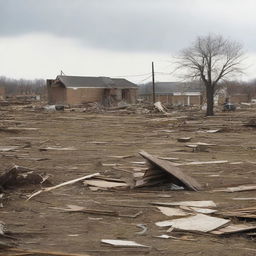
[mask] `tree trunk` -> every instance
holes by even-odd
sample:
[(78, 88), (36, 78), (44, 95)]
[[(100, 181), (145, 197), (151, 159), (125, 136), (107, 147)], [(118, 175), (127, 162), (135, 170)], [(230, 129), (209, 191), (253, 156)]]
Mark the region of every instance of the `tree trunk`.
[(214, 91), (212, 85), (207, 85), (206, 88), (207, 103), (207, 107), (206, 116), (213, 116), (214, 114)]

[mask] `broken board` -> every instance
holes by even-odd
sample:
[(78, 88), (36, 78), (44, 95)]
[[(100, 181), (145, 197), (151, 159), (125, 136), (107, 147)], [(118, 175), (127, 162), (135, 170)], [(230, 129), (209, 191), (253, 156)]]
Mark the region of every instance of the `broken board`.
[[(164, 160), (162, 160), (152, 155), (151, 155), (144, 151), (141, 151), (139, 154), (147, 160), (155, 169), (150, 169), (151, 175), (157, 174), (155, 175), (159, 175), (159, 169), (165, 173), (167, 173), (172, 183), (182, 186), (190, 190), (192, 190), (196, 191), (201, 190), (201, 186), (196, 180), (189, 176), (183, 173), (178, 167), (174, 166), (171, 162)], [(147, 172), (146, 172), (144, 177), (148, 176), (147, 175)]]
[(148, 248), (149, 246), (144, 245), (137, 243), (133, 241), (125, 240), (108, 239), (102, 239), (101, 242), (105, 244), (107, 244), (118, 247), (141, 247)]
[(190, 213), (186, 212), (183, 210), (178, 208), (164, 207), (157, 207), (163, 214), (170, 217), (185, 216), (190, 215)]
[(216, 205), (213, 201), (209, 200), (210, 201), (188, 201), (172, 202), (154, 202), (150, 203), (153, 205), (170, 206), (180, 206), (197, 207), (201, 208), (204, 207), (216, 207)]
[(229, 234), (245, 232), (250, 231), (256, 230), (256, 225), (239, 224), (232, 224), (230, 225), (222, 228), (211, 232), (212, 234), (221, 235), (225, 235)]

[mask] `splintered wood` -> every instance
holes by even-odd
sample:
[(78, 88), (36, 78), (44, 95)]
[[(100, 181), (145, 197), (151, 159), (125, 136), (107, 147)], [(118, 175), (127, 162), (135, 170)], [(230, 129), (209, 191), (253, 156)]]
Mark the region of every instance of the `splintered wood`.
[(240, 224), (230, 224), (229, 226), (222, 228), (219, 229), (211, 232), (212, 234), (219, 235), (224, 235), (238, 233), (252, 231), (256, 230), (256, 225)]
[(177, 185), (182, 186), (189, 190), (197, 191), (202, 189), (201, 185), (194, 179), (184, 173), (177, 167), (170, 162), (165, 160), (160, 159), (152, 155), (151, 155), (144, 151), (141, 151), (139, 154), (146, 159), (149, 163), (151, 167), (148, 171), (146, 171), (144, 176), (140, 184), (138, 185), (143, 186), (144, 186), (166, 182), (173, 183)]
[(64, 182), (65, 183), (58, 184), (58, 185), (46, 188), (44, 188), (32, 194), (28, 197), (27, 201), (36, 196), (44, 192), (48, 192), (64, 186), (73, 184), (80, 181), (92, 178), (93, 177), (98, 176), (101, 174), (99, 173), (95, 173), (93, 174), (84, 176), (79, 178)]
[(228, 217), (234, 217), (248, 219), (256, 219), (256, 206), (254, 206), (252, 207), (244, 208), (231, 210), (229, 211), (224, 211), (220, 212), (220, 216), (221, 215)]

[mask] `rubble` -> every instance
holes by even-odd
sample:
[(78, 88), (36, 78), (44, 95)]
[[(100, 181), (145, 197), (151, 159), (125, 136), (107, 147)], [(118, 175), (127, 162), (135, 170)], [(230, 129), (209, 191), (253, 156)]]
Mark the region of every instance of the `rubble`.
[(5, 172), (0, 175), (0, 186), (5, 189), (20, 186), (36, 184), (41, 184), (45, 182), (48, 177), (49, 176), (43, 175), (41, 175), (35, 172), (35, 170), (15, 165), (6, 170)]
[[(255, 113), (249, 110), (230, 113), (222, 113), (216, 112), (216, 116), (207, 118), (201, 113), (191, 109), (165, 109), (168, 115), (156, 109), (152, 103), (141, 103), (134, 105), (112, 107), (108, 108), (93, 103), (86, 106), (68, 106), (62, 111), (49, 112), (31, 105), (10, 106), (1, 106), (1, 122), (0, 126), (1, 148), (0, 160), (2, 167), (0, 176), (2, 180), (4, 195), (2, 199), (1, 220), (11, 226), (21, 248), (10, 248), (3, 243), (2, 255), (81, 255), (67, 252), (86, 252), (94, 254), (117, 254), (149, 252), (148, 248), (119, 246), (119, 248), (102, 246), (101, 238), (107, 237), (111, 240), (121, 240), (137, 242), (142, 245), (153, 245), (149, 253), (153, 255), (174, 253), (189, 254), (207, 254), (221, 253), (223, 249), (223, 241), (235, 249), (238, 244), (244, 254), (252, 253), (255, 239), (255, 203), (254, 191), (255, 159), (254, 148), (255, 134), (243, 124), (254, 118)], [(27, 166), (18, 176), (25, 178), (24, 182), (16, 183), (16, 178), (4, 171), (14, 160), (18, 167)], [(171, 227), (159, 227), (153, 224), (164, 221), (171, 221)], [(48, 174), (55, 185), (48, 187), (43, 180), (48, 177), (44, 172)], [(180, 144), (176, 138), (193, 138), (190, 143)], [(152, 153), (144, 156), (136, 154), (140, 148)], [(205, 243), (196, 243), (196, 251), (191, 251), (191, 246), (197, 240)], [(99, 174), (83, 180), (84, 174)], [(196, 154), (185, 145), (194, 145)], [(30, 172), (35, 173), (35, 178), (28, 179)], [(26, 195), (32, 196), (30, 201), (25, 202)], [(81, 177), (82, 181), (77, 181), (76, 177)], [(199, 218), (190, 220), (186, 218), (195, 217)], [(12, 182), (7, 183), (9, 177)]]

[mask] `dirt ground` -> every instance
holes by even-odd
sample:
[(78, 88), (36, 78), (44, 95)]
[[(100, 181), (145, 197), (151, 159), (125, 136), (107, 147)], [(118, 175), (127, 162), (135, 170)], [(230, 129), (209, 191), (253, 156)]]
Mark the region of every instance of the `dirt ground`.
[[(238, 110), (232, 113), (217, 112), (215, 117), (205, 118), (203, 113), (194, 111), (174, 112), (169, 116), (158, 114), (129, 114), (124, 111), (118, 111), (103, 113), (90, 113), (62, 111), (52, 112), (35, 111), (29, 108), (5, 106), (0, 108), (1, 127), (38, 128), (34, 130), (22, 130), (14, 132), (0, 131), (0, 146), (21, 146), (17, 151), (0, 153), (1, 173), (13, 164), (35, 169), (40, 173), (51, 175), (49, 179), (53, 185), (69, 180), (97, 172), (107, 176), (127, 180), (131, 179), (134, 168), (146, 167), (141, 163), (133, 163), (145, 161), (138, 153), (141, 149), (155, 156), (178, 158), (177, 162), (228, 160), (228, 163), (220, 164), (183, 166), (182, 170), (193, 177), (205, 188), (201, 192), (163, 190), (157, 187), (119, 191), (91, 191), (81, 183), (63, 187), (47, 193), (43, 193), (26, 202), (26, 196), (41, 188), (35, 185), (9, 190), (5, 195), (0, 213), (0, 220), (5, 222), (7, 228), (17, 240), (14, 241), (19, 248), (76, 253), (82, 253), (90, 255), (214, 255), (231, 256), (256, 255), (256, 247), (255, 240), (242, 234), (220, 237), (214, 235), (172, 231), (173, 236), (185, 236), (194, 240), (188, 241), (155, 238), (155, 236), (166, 234), (166, 228), (156, 227), (155, 222), (170, 219), (149, 203), (194, 200), (213, 200), (217, 205), (217, 210), (226, 210), (256, 206), (256, 200), (234, 200), (234, 198), (256, 198), (256, 191), (231, 193), (221, 192), (213, 192), (212, 190), (235, 185), (256, 183), (256, 129), (243, 126), (244, 122), (255, 116), (256, 110)], [(81, 213), (68, 213), (55, 208), (64, 208), (71, 204), (96, 209), (115, 210), (127, 215), (141, 211), (143, 213), (135, 218), (109, 216)], [(101, 243), (101, 239), (123, 239), (132, 240), (151, 247), (147, 248), (114, 248)], [(201, 142), (216, 144), (210, 147), (208, 152), (194, 152), (183, 143), (177, 142), (178, 137), (193, 137), (190, 143)], [(77, 150), (57, 151), (40, 151), (39, 148), (52, 146), (73, 147)], [(144, 224), (148, 229), (144, 235), (136, 234), (142, 230), (135, 225)], [(197, 132), (220, 128), (221, 132), (213, 133)], [(128, 158), (120, 159), (112, 157), (132, 155)], [(47, 159), (39, 161), (38, 157)]]

